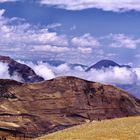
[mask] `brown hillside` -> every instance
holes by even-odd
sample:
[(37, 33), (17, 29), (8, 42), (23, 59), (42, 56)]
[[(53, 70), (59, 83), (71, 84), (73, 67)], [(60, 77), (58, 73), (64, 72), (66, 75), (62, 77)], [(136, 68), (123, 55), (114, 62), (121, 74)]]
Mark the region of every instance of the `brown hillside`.
[(54, 79), (34, 84), (25, 84), (19, 83), (15, 81), (9, 80), (0, 80), (0, 130), (8, 133), (26, 135), (24, 136), (34, 137), (45, 134), (76, 125), (95, 120), (109, 119), (113, 118), (117, 118), (131, 116), (136, 116), (140, 115), (140, 101), (129, 95), (122, 90), (115, 87), (87, 81), (73, 77), (61, 77)]

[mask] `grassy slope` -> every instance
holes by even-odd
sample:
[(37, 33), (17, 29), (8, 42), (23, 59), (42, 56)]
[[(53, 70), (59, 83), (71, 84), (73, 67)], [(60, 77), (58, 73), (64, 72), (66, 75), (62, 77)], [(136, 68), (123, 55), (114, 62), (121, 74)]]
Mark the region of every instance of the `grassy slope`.
[(38, 140), (140, 140), (140, 117), (128, 117), (130, 118), (125, 118), (109, 120), (99, 122), (95, 122), (89, 123), (79, 126), (78, 126), (68, 129), (51, 134), (50, 135), (35, 139)]

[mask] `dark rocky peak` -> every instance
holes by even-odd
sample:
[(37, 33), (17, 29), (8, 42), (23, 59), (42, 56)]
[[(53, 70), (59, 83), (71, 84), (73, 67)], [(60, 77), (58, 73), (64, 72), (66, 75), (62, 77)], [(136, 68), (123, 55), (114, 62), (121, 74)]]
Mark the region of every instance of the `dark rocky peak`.
[(0, 62), (7, 63), (9, 63), (14, 60), (12, 59), (8, 56), (0, 56)]
[(89, 67), (86, 71), (88, 71), (92, 69), (99, 69), (113, 67), (121, 67), (132, 68), (128, 65), (121, 65), (111, 60), (102, 60)]
[(18, 62), (7, 56), (0, 56), (0, 62), (5, 63), (8, 65), (9, 69), (8, 69), (10, 76), (14, 76), (12, 75), (16, 74), (24, 80), (22, 82), (32, 83), (37, 82), (43, 81), (44, 79), (36, 74), (33, 70), (34, 69), (32, 69), (28, 66), (24, 64), (22, 64)]

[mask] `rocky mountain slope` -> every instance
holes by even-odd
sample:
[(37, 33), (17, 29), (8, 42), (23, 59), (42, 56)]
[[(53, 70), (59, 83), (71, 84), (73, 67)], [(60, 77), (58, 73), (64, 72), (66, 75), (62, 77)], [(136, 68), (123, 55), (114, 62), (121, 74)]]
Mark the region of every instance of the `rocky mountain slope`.
[(13, 76), (15, 74), (21, 77), (24, 83), (25, 82), (31, 83), (43, 81), (44, 79), (36, 74), (31, 68), (24, 64), (18, 63), (18, 62), (14, 60), (9, 57), (5, 56), (0, 56), (0, 62), (8, 64), (9, 69), (8, 69), (10, 76)]
[(99, 120), (132, 116), (136, 116), (140, 115), (140, 101), (129, 95), (122, 90), (115, 87), (87, 81), (73, 77), (61, 77), (54, 79), (34, 84), (24, 84), (11, 80), (0, 80), (0, 131), (2, 131), (13, 134), (18, 135), (22, 134), (26, 136), (33, 137), (46, 134), (72, 126), (81, 124), (95, 120)]

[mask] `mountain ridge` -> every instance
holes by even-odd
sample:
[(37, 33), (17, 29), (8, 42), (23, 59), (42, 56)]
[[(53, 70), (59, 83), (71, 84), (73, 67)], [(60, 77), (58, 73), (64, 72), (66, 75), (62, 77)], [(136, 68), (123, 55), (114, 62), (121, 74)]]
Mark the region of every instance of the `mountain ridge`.
[(33, 69), (28, 66), (24, 64), (22, 64), (7, 56), (0, 56), (0, 62), (3, 63), (7, 64), (8, 66), (8, 71), (10, 76), (13, 76), (16, 72), (16, 75), (20, 76), (22, 78), (23, 82), (28, 82), (30, 83), (39, 82), (44, 80), (44, 78), (41, 78), (43, 77), (37, 75), (34, 71)]

